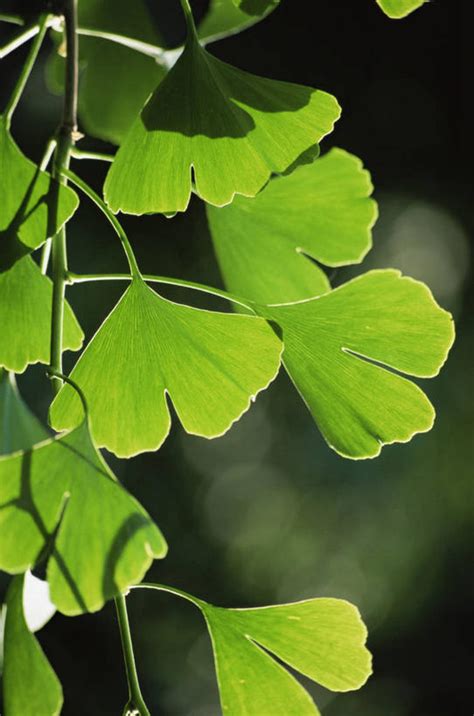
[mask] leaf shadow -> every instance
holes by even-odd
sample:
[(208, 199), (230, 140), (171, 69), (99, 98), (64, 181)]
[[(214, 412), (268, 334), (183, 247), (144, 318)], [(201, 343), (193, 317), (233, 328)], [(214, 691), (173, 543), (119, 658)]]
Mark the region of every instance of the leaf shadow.
[[(34, 496), (32, 463), (35, 452), (31, 449), (22, 453), (19, 490), (18, 496), (0, 505), (0, 511), (13, 508), (28, 514), (42, 538), (42, 545), (33, 562), (32, 570), (35, 575), (44, 580), (47, 578), (47, 565), (52, 558), (56, 564), (80, 611), (84, 613), (91, 611), (91, 607), (82, 593), (66, 560), (57, 545), (57, 538), (68, 507), (70, 496), (66, 488), (58, 500), (57, 507), (59, 513), (52, 530), (48, 530)], [(135, 513), (126, 517), (118, 527), (104, 558), (104, 566), (101, 578), (102, 583), (101, 592), (104, 602), (120, 594), (121, 588), (116, 580), (117, 567), (127, 545), (140, 530), (150, 524), (145, 514)], [(100, 479), (106, 479), (116, 484), (117, 489), (124, 489), (107, 472), (80, 450), (74, 446), (59, 440), (53, 443), (57, 448), (66, 449), (87, 464), (87, 469), (94, 469)], [(88, 528), (86, 520), (83, 525), (76, 525), (77, 529), (86, 531)]]
[(265, 79), (240, 70), (217, 59), (193, 41), (189, 41), (180, 59), (161, 83), (141, 113), (141, 119), (146, 131), (151, 132), (157, 131), (174, 133), (189, 137), (204, 136), (211, 138), (244, 138), (256, 128), (255, 120), (247, 109), (269, 114), (296, 112), (309, 104), (312, 96), (317, 91), (310, 87)]
[(30, 206), (31, 201), (36, 184), (41, 175), (41, 169), (37, 167), (14, 216), (6, 228), (0, 230), (0, 272), (4, 272), (8, 270), (20, 259), (31, 252), (34, 249), (20, 240), (19, 235), (22, 226), (26, 223), (42, 204), (48, 205), (48, 194), (49, 192), (38, 198), (34, 204)]

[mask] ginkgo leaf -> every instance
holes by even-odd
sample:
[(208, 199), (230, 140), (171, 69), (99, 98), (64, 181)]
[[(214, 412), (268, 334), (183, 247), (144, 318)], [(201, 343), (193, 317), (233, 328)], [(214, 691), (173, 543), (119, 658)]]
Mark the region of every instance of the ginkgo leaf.
[(415, 10), (421, 7), (428, 0), (376, 0), (378, 4), (382, 9), (390, 18), (397, 19), (405, 17)]
[(207, 202), (220, 206), (230, 203), (235, 194), (254, 196), (266, 182), (272, 172), (281, 173), (306, 149), (318, 142), (331, 130), (340, 113), (336, 99), (325, 92), (293, 84), (261, 78), (239, 70), (218, 60), (201, 47), (195, 35), (190, 33), (184, 51), (177, 62), (159, 86), (135, 122), (119, 150), (107, 176), (104, 188), (105, 198), (112, 210), (135, 214), (184, 211), (188, 204), (194, 177), (196, 193)]
[(278, 7), (280, 0), (210, 0), (208, 11), (198, 28), (198, 34), (200, 39), (205, 42), (211, 42), (239, 32), (257, 23)]
[(48, 173), (42, 171), (22, 153), (10, 135), (4, 118), (0, 114), (0, 195), (1, 199), (0, 214), (0, 272), (6, 270), (22, 257), (39, 247), (63, 225), (74, 213), (79, 203), (77, 196), (73, 190), (64, 186), (58, 187), (58, 193), (50, 191), (52, 179)]
[(454, 329), (451, 315), (440, 308), (425, 285), (393, 270), (375, 270), (367, 273), (320, 297), (291, 304), (259, 307), (258, 312), (277, 323), (283, 332), (285, 367), (329, 445), (343, 456), (351, 458), (376, 457), (384, 444), (409, 441), (416, 433), (428, 431), (433, 426), (434, 410), (428, 399), (418, 386), (387, 368), (420, 378), (428, 378), (436, 375), (446, 359), (454, 338)]
[(23, 589), (24, 575), (13, 578), (8, 591), (6, 602), (7, 606), (4, 641), (3, 701), (5, 716), (56, 716), (60, 713), (63, 701), (62, 687), (56, 675), (34, 635), (28, 629), (23, 611)]
[(332, 691), (344, 692), (360, 688), (372, 673), (370, 653), (366, 647), (367, 630), (357, 609), (347, 601), (333, 598), (317, 598), (294, 603), (250, 609), (228, 609), (216, 607), (179, 590), (163, 585), (144, 584), (143, 587), (166, 591), (190, 601), (201, 610), (206, 621), (212, 643), (223, 714), (230, 716), (311, 716), (320, 714), (309, 695), (295, 678), (274, 658)]
[(79, 98), (79, 110), (82, 123), (87, 133), (95, 137), (117, 144), (122, 142), (147, 99), (166, 74), (166, 69), (160, 65), (151, 57), (146, 56), (127, 47), (101, 39), (85, 37), (81, 39), (81, 57), (85, 59)]
[(376, 203), (369, 197), (373, 189), (369, 175), (358, 158), (340, 149), (334, 149), (313, 163), (298, 168), (289, 176), (272, 179), (264, 190), (253, 199), (238, 197), (228, 206), (219, 209), (208, 205), (207, 211), (211, 233), (219, 264), (227, 287), (234, 292), (256, 302), (270, 303), (295, 301), (324, 293), (331, 288), (325, 273), (308, 256), (327, 266), (333, 267), (360, 262), (371, 248), (371, 230), (377, 215)]
[[(98, 446), (105, 447), (122, 457), (158, 449), (168, 434), (171, 422), (166, 395), (170, 397), (180, 421), (187, 432), (211, 438), (223, 434), (248, 408), (256, 394), (268, 386), (278, 372), (282, 347), (281, 342), (262, 318), (201, 310), (168, 301), (158, 295), (140, 279), (134, 279), (122, 298), (102, 325), (81, 356), (71, 375), (85, 393), (89, 404), (93, 437)], [(57, 430), (76, 425), (81, 414), (81, 405), (73, 389), (65, 385), (51, 405), (50, 422)]]
[[(50, 341), (52, 298), (52, 284), (50, 279), (42, 273), (31, 257), (25, 256), (14, 265), (10, 270), (0, 274), (0, 367), (19, 373), (23, 372), (28, 364), (39, 363), (48, 364), (50, 359)], [(81, 348), (84, 335), (70, 307), (66, 302), (64, 318), (63, 350), (77, 350)]]
[(72, 432), (39, 444), (30, 450), (0, 459), (0, 568), (10, 573), (21, 573), (43, 559), (48, 558), (47, 575), (52, 601), (61, 613), (71, 615), (100, 609), (105, 601), (124, 591), (132, 584), (140, 581), (154, 558), (164, 557), (167, 549), (164, 538), (143, 508), (116, 480), (92, 442), (86, 419)]
[(24, 402), (19, 394), (14, 375), (0, 368), (0, 455), (12, 453), (16, 451), (28, 449), (35, 444), (48, 437), (48, 433)]

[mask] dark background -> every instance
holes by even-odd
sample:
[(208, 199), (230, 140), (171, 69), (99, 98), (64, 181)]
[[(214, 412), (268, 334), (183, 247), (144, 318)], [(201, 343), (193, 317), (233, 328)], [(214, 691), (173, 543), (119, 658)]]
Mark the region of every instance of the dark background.
[[(474, 336), (471, 247), (473, 230), (471, 123), (467, 93), (473, 83), (466, 6), (452, 0), (435, 0), (403, 21), (389, 21), (372, 0), (282, 0), (282, 7), (259, 26), (211, 46), (217, 56), (254, 73), (319, 87), (334, 94), (343, 106), (343, 116), (322, 150), (338, 145), (360, 156), (372, 173), (381, 215), (374, 234), (375, 246), (363, 267), (334, 273), (336, 285), (366, 268), (392, 266), (428, 282), (441, 304), (455, 313), (459, 339), (440, 378), (422, 384), (439, 412), (434, 430), (407, 445), (386, 447), (378, 460), (351, 462), (336, 456), (324, 443), (305, 408), (283, 374), (225, 438), (211, 442), (184, 435), (175, 419), (172, 434), (160, 452), (122, 461), (110, 458), (113, 469), (156, 519), (170, 543), (169, 557), (153, 566), (149, 579), (176, 585), (222, 606), (251, 606), (324, 595), (347, 598), (359, 606), (368, 625), (376, 672), (365, 688), (352, 694), (334, 695), (308, 684), (325, 716), (470, 716), (474, 710), (472, 642), (473, 592), (473, 381), (472, 360)], [(219, 713), (209, 644), (198, 612), (168, 596), (136, 592), (128, 600), (144, 694), (152, 713), (170, 716), (213, 716)], [(111, 604), (100, 614), (71, 619), (58, 616), (41, 632), (41, 641), (65, 688), (65, 714), (119, 714), (127, 698), (119, 639)], [(170, 221), (156, 217), (124, 220), (143, 270), (220, 284), (201, 204), (195, 199), (189, 212)], [(120, 247), (105, 222), (85, 200), (69, 233), (70, 267), (78, 271), (125, 270)], [(13, 132), (24, 151), (37, 160), (59, 117), (60, 100), (47, 93), (41, 67), (35, 71), (14, 121)], [(72, 287), (67, 295), (89, 337), (120, 295), (121, 286), (89, 285)], [(49, 388), (42, 369), (32, 368), (19, 382), (36, 413), (46, 415)], [(0, 93), (4, 101), (25, 56), (23, 49), (1, 62)], [(105, 169), (92, 163), (75, 168), (99, 189)], [(15, 28), (0, 24), (0, 36), (4, 41)], [(84, 146), (110, 149), (87, 139)], [(161, 15), (172, 6), (161, 3)]]

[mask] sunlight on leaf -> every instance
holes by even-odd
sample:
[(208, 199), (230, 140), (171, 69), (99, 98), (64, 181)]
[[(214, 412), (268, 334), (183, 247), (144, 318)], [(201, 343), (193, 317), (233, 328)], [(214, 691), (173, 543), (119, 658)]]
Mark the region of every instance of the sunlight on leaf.
[(328, 291), (330, 286), (325, 274), (308, 256), (327, 266), (333, 267), (360, 262), (371, 248), (371, 230), (377, 215), (377, 205), (369, 197), (373, 189), (368, 172), (364, 170), (359, 159), (340, 149), (335, 149), (312, 163), (298, 168), (289, 176), (272, 179), (264, 190), (253, 199), (236, 197), (232, 204), (223, 208), (207, 207), (210, 229), (219, 264), (227, 287), (233, 292), (257, 302), (272, 303), (298, 300), (319, 295)]
[(282, 329), (285, 348), (283, 359), (285, 367), (329, 445), (343, 456), (358, 459), (378, 456), (384, 444), (409, 441), (416, 433), (428, 431), (432, 427), (435, 415), (432, 405), (418, 386), (386, 368), (426, 379), (437, 375), (446, 358), (454, 339), (454, 328), (450, 314), (440, 308), (425, 285), (407, 277), (394, 270), (370, 271), (321, 297), (292, 304), (258, 307), (258, 312), (277, 323)]
[(60, 713), (63, 701), (63, 695), (61, 685), (36, 638), (28, 629), (23, 612), (23, 592), (24, 576), (13, 578), (8, 591), (6, 600), (7, 608), (4, 641), (4, 654), (3, 695), (5, 716), (56, 716)]
[(184, 211), (189, 203), (193, 177), (197, 194), (207, 202), (220, 206), (230, 203), (236, 193), (254, 197), (273, 172), (281, 173), (308, 147), (318, 142), (331, 130), (341, 111), (335, 99), (327, 93), (307, 87), (261, 78), (239, 70), (218, 60), (201, 47), (196, 38), (191, 35), (179, 60), (157, 89), (135, 122), (117, 154), (106, 179), (104, 190), (106, 200), (112, 210), (135, 214)]
[[(42, 274), (39, 268), (30, 256), (25, 256), (8, 271), (0, 274), (0, 367), (19, 373), (23, 372), (28, 364), (39, 363), (48, 364), (50, 359), (50, 341), (52, 298), (52, 284), (50, 279)], [(63, 350), (78, 350), (82, 345), (83, 333), (68, 303), (65, 304), (65, 312)]]
[(36, 445), (33, 449), (0, 459), (0, 527), (2, 534), (0, 545), (0, 568), (10, 573), (22, 572), (42, 559), (48, 558), (47, 575), (52, 600), (60, 612), (71, 615), (100, 609), (106, 601), (127, 589), (131, 584), (141, 581), (153, 559), (165, 557), (167, 548), (164, 538), (143, 508), (116, 480), (92, 442), (86, 420), (72, 432)]
[(338, 692), (345, 692), (360, 688), (372, 673), (371, 656), (366, 647), (367, 630), (356, 607), (344, 600), (329, 598), (318, 598), (287, 604), (249, 609), (227, 609), (211, 605), (184, 592), (162, 585), (148, 584), (144, 587), (169, 592), (190, 601), (201, 610), (206, 621), (211, 639), (223, 713), (227, 716), (313, 716), (320, 714), (310, 696), (295, 678), (274, 658), (328, 689)]
[(14, 375), (6, 372), (0, 367), (0, 455), (12, 453), (19, 450), (26, 450), (50, 435), (29, 409), (20, 396)]
[(53, 192), (49, 192), (52, 180), (49, 174), (43, 172), (21, 152), (9, 133), (4, 119), (0, 116), (0, 272), (7, 270), (19, 259), (40, 246), (62, 226), (73, 215), (79, 204), (77, 196), (69, 187), (59, 187), (59, 197), (56, 221), (53, 221)]
[(428, 0), (376, 0), (378, 4), (388, 16), (394, 19), (399, 19), (405, 17), (409, 14), (423, 5)]
[(201, 40), (208, 42), (217, 40), (241, 31), (260, 21), (278, 7), (280, 0), (210, 0), (208, 12), (198, 28), (198, 34)]
[[(85, 393), (89, 404), (93, 436), (97, 445), (106, 447), (121, 457), (158, 449), (169, 434), (171, 421), (166, 395), (168, 394), (186, 432), (210, 438), (223, 434), (248, 408), (255, 395), (268, 386), (278, 372), (282, 347), (281, 343), (265, 321), (256, 317), (206, 311), (171, 302), (159, 296), (140, 279), (135, 279), (84, 351), (71, 375)], [(51, 406), (50, 415), (51, 424), (58, 430), (76, 425), (81, 414), (81, 405), (73, 389), (65, 385)]]

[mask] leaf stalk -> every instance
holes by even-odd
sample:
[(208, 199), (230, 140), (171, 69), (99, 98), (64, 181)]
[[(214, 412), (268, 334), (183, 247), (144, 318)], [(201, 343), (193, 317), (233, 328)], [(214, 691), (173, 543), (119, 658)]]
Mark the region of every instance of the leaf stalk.
[(139, 714), (139, 716), (150, 716), (150, 713), (145, 703), (141, 692), (136, 665), (127, 609), (125, 596), (121, 595), (115, 598), (115, 603), (120, 632), (129, 694), (129, 699), (123, 711), (123, 716), (128, 716), (132, 714)]
[[(62, 123), (59, 130), (54, 159), (53, 176), (58, 182), (52, 187), (53, 197), (51, 215), (55, 224), (58, 210), (60, 185), (67, 185), (67, 179), (62, 172), (69, 167), (71, 151), (77, 135), (78, 72), (79, 67), (78, 58), (77, 13), (77, 0), (64, 0), (64, 9), (66, 48), (65, 88)], [(53, 290), (51, 336), (50, 365), (53, 372), (62, 373), (63, 331), (67, 262), (66, 230), (63, 226), (52, 239), (52, 270)], [(62, 379), (56, 376), (53, 380), (53, 391), (58, 393), (62, 385)]]
[(45, 13), (40, 16), (38, 23), (17, 38), (17, 42), (21, 40), (18, 45), (13, 41), (14, 46), (5, 52), (5, 47), (2, 51), (0, 58), (33, 37), (35, 37), (19, 77), (3, 113), (8, 127), (10, 126), (13, 114), (20, 100), (27, 82), (35, 63), (45, 35), (48, 28), (53, 19), (50, 14)]

